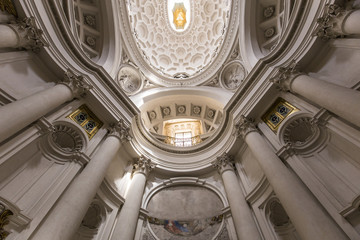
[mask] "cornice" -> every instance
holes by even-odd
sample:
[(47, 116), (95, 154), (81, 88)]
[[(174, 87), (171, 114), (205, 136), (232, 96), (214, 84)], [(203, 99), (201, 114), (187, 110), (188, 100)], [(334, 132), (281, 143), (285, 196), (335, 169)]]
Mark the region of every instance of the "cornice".
[[(116, 97), (121, 104), (126, 113), (132, 117), (140, 113), (137, 108), (121, 89), (116, 84), (108, 73), (103, 68), (92, 61), (88, 58), (80, 47), (73, 35), (69, 25), (68, 26), (66, 17), (58, 1), (42, 1), (44, 7), (48, 13), (48, 17), (52, 19), (51, 23), (54, 29), (57, 29), (58, 34), (58, 38), (64, 42), (63, 47), (76, 63), (84, 70), (91, 73), (108, 91), (110, 91), (112, 96)], [(55, 62), (63, 68), (69, 68), (71, 64), (64, 59), (58, 59)], [(30, 1), (26, 3), (26, 4), (34, 9), (32, 15), (41, 14), (35, 10), (37, 3)], [(105, 97), (99, 95), (102, 91), (93, 91), (102, 101), (106, 101)], [(49, 45), (56, 51), (58, 51), (57, 46), (52, 41), (49, 41)], [(58, 53), (50, 52), (51, 57), (59, 58), (62, 55)], [(43, 34), (47, 33), (45, 28)], [(47, 37), (49, 40), (51, 39), (48, 35)]]

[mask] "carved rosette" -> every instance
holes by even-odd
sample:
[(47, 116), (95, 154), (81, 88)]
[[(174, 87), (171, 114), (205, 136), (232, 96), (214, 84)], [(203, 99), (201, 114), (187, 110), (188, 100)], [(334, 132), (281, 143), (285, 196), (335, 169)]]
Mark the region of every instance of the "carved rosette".
[(145, 158), (144, 156), (140, 156), (140, 158), (134, 163), (133, 168), (133, 174), (140, 173), (147, 175), (155, 168), (155, 164), (152, 163), (150, 159)]
[(126, 141), (130, 141), (132, 137), (131, 136), (129, 132), (130, 130), (130, 128), (126, 126), (123, 119), (120, 119), (120, 121), (116, 123), (111, 125), (109, 129), (109, 136), (113, 136), (118, 138), (121, 142)]
[(245, 117), (243, 114), (240, 118), (240, 119), (239, 123), (235, 126), (236, 130), (236, 136), (240, 136), (243, 138), (245, 138), (248, 133), (252, 132), (256, 132), (259, 130), (257, 130), (253, 120)]
[(274, 83), (278, 88), (279, 90), (284, 91), (291, 91), (291, 87), (292, 81), (298, 76), (303, 74), (297, 70), (297, 63), (294, 61), (292, 61), (288, 66), (284, 67), (278, 67), (278, 71), (274, 77), (270, 79), (270, 82)]
[(8, 25), (16, 32), (19, 40), (17, 47), (21, 47), (34, 52), (38, 53), (42, 47), (48, 47), (49, 45), (43, 38), (42, 36), (43, 32), (41, 29), (37, 28), (35, 22), (35, 18), (33, 17), (28, 17), (21, 20), (17, 20)]
[(234, 170), (234, 165), (233, 161), (232, 156), (228, 155), (227, 153), (223, 153), (221, 156), (217, 157), (216, 161), (215, 161), (211, 163), (213, 167), (217, 169), (219, 172), (221, 174), (226, 171), (229, 170)]
[(352, 11), (350, 10), (346, 10), (342, 7), (336, 4), (327, 4), (325, 10), (325, 12), (323, 16), (317, 19), (318, 27), (316, 30), (314, 35), (319, 37), (323, 40), (327, 40), (332, 39), (346, 35), (342, 28), (342, 25), (345, 19)]
[(90, 84), (86, 82), (83, 75), (78, 75), (80, 76), (75, 75), (73, 71), (69, 69), (64, 73), (64, 76), (62, 80), (58, 83), (65, 85), (70, 88), (73, 93), (74, 97), (83, 97), (89, 90), (93, 88)]

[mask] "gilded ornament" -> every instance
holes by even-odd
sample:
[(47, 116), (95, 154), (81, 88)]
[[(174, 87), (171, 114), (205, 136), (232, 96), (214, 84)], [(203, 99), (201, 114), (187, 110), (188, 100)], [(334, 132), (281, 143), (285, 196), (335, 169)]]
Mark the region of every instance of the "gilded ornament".
[(6, 238), (10, 233), (4, 230), (4, 226), (10, 223), (8, 217), (14, 214), (13, 213), (11, 210), (7, 209), (6, 209), (5, 205), (4, 205), (0, 203), (0, 239), (2, 240)]
[(12, 0), (0, 0), (0, 10), (3, 11), (4, 11), (16, 17), (18, 16), (17, 13), (16, 9), (13, 3), (12, 4)]

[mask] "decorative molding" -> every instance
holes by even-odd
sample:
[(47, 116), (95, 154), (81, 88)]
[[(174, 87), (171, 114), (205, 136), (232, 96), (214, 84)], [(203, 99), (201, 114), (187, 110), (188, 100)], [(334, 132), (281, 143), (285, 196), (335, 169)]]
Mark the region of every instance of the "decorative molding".
[[(325, 124), (321, 116), (327, 116), (321, 110), (319, 114), (320, 116), (315, 118), (310, 115), (312, 114), (304, 113), (300, 111), (300, 112), (295, 113), (290, 117), (284, 121), (284, 122), (280, 127), (278, 133), (279, 141), (284, 145), (277, 152), (278, 156), (285, 160), (290, 156), (297, 154), (305, 155), (306, 154), (310, 154), (326, 144), (328, 138), (328, 134), (323, 124)], [(320, 120), (313, 120), (318, 119)]]
[[(52, 161), (55, 161), (62, 164), (69, 161), (76, 161), (82, 166), (86, 165), (91, 159), (83, 152), (86, 149), (88, 142), (86, 134), (81, 128), (80, 126), (76, 125), (70, 120), (66, 119), (65, 121), (61, 121), (53, 123), (49, 128), (45, 123), (45, 131), (43, 131), (41, 141), (37, 144), (45, 157)], [(43, 121), (39, 121), (40, 125), (44, 125)]]
[(66, 125), (57, 124), (52, 128), (54, 129), (51, 135), (52, 136), (52, 140), (55, 144), (56, 146), (65, 151), (74, 153), (75, 152), (80, 152), (82, 149), (83, 151), (84, 143), (82, 136), (79, 134), (78, 130), (76, 130)]
[(293, 80), (298, 76), (304, 74), (299, 72), (297, 68), (298, 66), (296, 62), (292, 60), (287, 66), (283, 67), (277, 67), (278, 71), (275, 75), (274, 77), (270, 78), (270, 82), (274, 83), (278, 88), (279, 90), (284, 91), (291, 91), (291, 85)]
[(64, 74), (64, 75), (63, 79), (57, 84), (61, 84), (65, 85), (70, 88), (75, 98), (76, 97), (84, 97), (87, 92), (93, 88), (90, 84), (85, 81), (85, 77), (82, 75), (75, 75), (75, 74), (71, 69), (67, 69), (67, 70)]
[(352, 10), (347, 10), (343, 7), (336, 4), (326, 4), (325, 7), (324, 15), (321, 17), (317, 19), (318, 27), (314, 33), (314, 35), (324, 40), (334, 39), (335, 38), (342, 37), (348, 34), (343, 31), (343, 27), (342, 27), (344, 20), (354, 11)]
[(9, 26), (15, 31), (18, 37), (19, 42), (17, 47), (21, 47), (27, 49), (27, 50), (31, 50), (36, 53), (38, 53), (42, 47), (47, 47), (50, 45), (42, 38), (43, 31), (36, 26), (34, 17), (26, 17), (26, 18), (12, 22), (7, 26)]
[(119, 85), (125, 93), (129, 95), (133, 95), (139, 92), (143, 89), (144, 85), (144, 80), (140, 71), (135, 67), (129, 64), (123, 64), (120, 68), (120, 69), (117, 75), (117, 81)]
[(91, 140), (102, 126), (103, 124), (91, 110), (84, 104), (77, 109), (73, 112), (67, 117), (82, 127), (87, 134), (89, 139)]
[(42, 135), (48, 134), (49, 133), (54, 132), (54, 127), (50, 121), (44, 117), (42, 117), (37, 121), (37, 125), (36, 125), (39, 130), (39, 133)]
[(235, 127), (236, 133), (235, 133), (237, 137), (242, 136), (240, 137), (245, 138), (248, 133), (253, 132), (258, 132), (258, 131), (253, 120), (245, 117), (244, 115), (241, 115), (239, 123), (235, 125)]
[(8, 217), (14, 214), (13, 213), (13, 212), (5, 207), (6, 206), (1, 203), (0, 204), (0, 238), (1, 240), (5, 240), (6, 237), (10, 234), (9, 232), (4, 230), (4, 226), (8, 225), (10, 221), (9, 221)]
[(228, 90), (234, 91), (241, 86), (247, 74), (246, 70), (241, 61), (237, 60), (235, 60), (226, 64), (223, 68), (220, 73), (220, 86)]
[[(171, 77), (164, 77), (164, 70), (160, 69), (161, 68), (155, 69), (148, 63), (153, 59), (148, 59), (153, 56), (147, 56), (143, 51), (139, 49), (139, 41), (136, 41), (138, 37), (150, 35), (149, 32), (143, 22), (139, 22), (139, 30), (133, 28), (129, 22), (128, 8), (127, 3), (121, 1), (119, 6), (120, 12), (120, 27), (122, 35), (125, 36), (124, 42), (129, 50), (131, 56), (142, 71), (147, 76), (151, 76), (150, 80), (157, 84), (164, 86), (198, 85), (204, 83), (211, 77), (215, 75), (229, 55), (235, 39), (237, 35), (237, 31), (239, 23), (239, 18), (240, 4), (236, 1), (231, 2), (231, 5), (228, 16), (229, 20), (225, 28), (222, 24), (210, 25), (213, 27), (218, 26), (217, 30), (223, 35), (222, 46), (214, 49), (213, 55), (215, 55), (214, 59), (205, 67), (200, 69), (194, 74), (188, 78), (178, 79)], [(161, 54), (161, 60), (164, 62), (168, 62), (168, 58), (165, 54)], [(196, 60), (203, 57), (204, 54), (199, 53), (193, 58)], [(185, 32), (195, 29), (190, 26)], [(167, 27), (167, 18), (163, 19)], [(176, 35), (174, 39), (181, 38), (181, 32), (178, 38)], [(151, 2), (147, 3), (151, 9)], [(180, 48), (177, 46), (176, 50)], [(165, 5), (166, 4), (161, 4), (161, 6)], [(157, 46), (161, 46), (158, 43)]]
[[(0, 203), (1, 207), (0, 212), (0, 237), (1, 240), (6, 238), (2, 238), (1, 237), (3, 237), (4, 225), (9, 226), (6, 228), (11, 229), (16, 229), (16, 231), (20, 231), (24, 229), (28, 226), (31, 221), (31, 219), (22, 213), (21, 209), (18, 206), (4, 198), (3, 199), (0, 195)], [(12, 215), (4, 214), (4, 213), (4, 210), (11, 211)], [(3, 213), (4, 217), (3, 219)], [(4, 223), (5, 220), (5, 224)]]
[(140, 156), (138, 160), (134, 163), (133, 168), (133, 174), (140, 173), (141, 173), (147, 176), (155, 167), (156, 165), (152, 163), (153, 162), (149, 159), (144, 157), (145, 156)]
[(281, 98), (278, 98), (275, 102), (267, 111), (262, 117), (262, 119), (271, 130), (275, 133), (276, 133), (278, 129), (281, 125), (284, 120), (292, 114), (299, 111), (300, 110), (288, 102)]
[(112, 136), (116, 137), (122, 142), (126, 141), (130, 141), (132, 138), (129, 132), (130, 132), (130, 128), (126, 126), (124, 120), (122, 119), (121, 118), (118, 122), (110, 125), (109, 132), (108, 136)]
[(215, 161), (211, 163), (213, 167), (217, 169), (221, 175), (224, 171), (230, 170), (234, 171), (235, 167), (234, 164), (233, 157), (229, 155), (225, 152), (221, 155), (222, 156), (217, 157)]

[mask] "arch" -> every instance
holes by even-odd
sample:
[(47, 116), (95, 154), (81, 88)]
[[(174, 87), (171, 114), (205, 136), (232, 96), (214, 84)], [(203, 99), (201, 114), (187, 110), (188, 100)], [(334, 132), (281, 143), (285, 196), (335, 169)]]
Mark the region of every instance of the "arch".
[[(165, 189), (173, 187), (184, 186), (191, 186), (204, 188), (214, 193), (220, 200), (223, 205), (223, 209), (228, 207), (227, 197), (214, 185), (198, 178), (194, 177), (178, 177), (176, 178), (171, 178), (168, 180), (163, 181), (163, 182), (150, 190), (143, 200), (142, 204), (142, 208), (147, 209), (151, 199), (158, 193)], [(225, 227), (226, 229), (224, 218), (222, 218), (221, 223), (215, 234), (213, 238), (214, 239), (221, 235)], [(157, 240), (156, 235), (150, 226), (148, 229), (151, 235)], [(149, 226), (149, 221), (147, 218), (147, 223)]]

